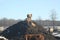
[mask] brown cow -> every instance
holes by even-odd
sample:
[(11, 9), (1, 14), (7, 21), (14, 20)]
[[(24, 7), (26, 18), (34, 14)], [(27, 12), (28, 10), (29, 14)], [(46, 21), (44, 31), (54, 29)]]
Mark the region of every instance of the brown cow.
[(26, 40), (44, 40), (44, 35), (42, 34), (30, 34), (25, 36)]

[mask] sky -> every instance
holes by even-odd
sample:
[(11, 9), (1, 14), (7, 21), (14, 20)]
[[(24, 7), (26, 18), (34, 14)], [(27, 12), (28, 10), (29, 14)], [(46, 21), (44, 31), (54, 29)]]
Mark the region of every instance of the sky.
[(60, 20), (60, 0), (0, 0), (0, 19), (4, 18), (13, 19), (25, 19), (27, 14), (32, 13), (33, 16), (32, 17), (33, 20), (39, 19), (39, 18), (44, 20), (49, 19), (51, 19), (50, 15), (51, 15), (53, 9), (56, 13), (56, 20)]

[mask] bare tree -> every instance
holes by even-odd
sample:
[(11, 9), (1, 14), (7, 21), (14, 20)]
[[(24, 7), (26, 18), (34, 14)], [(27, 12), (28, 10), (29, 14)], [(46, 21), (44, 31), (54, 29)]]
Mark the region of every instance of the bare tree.
[(56, 12), (57, 11), (53, 10), (51, 12), (51, 17), (53, 28), (55, 28), (55, 24), (56, 18)]

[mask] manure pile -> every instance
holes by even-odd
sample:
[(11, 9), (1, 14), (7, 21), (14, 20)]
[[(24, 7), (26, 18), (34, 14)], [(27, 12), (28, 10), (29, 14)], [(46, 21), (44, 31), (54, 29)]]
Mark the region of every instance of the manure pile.
[(44, 40), (57, 40), (55, 37), (47, 33), (42, 26), (40, 26), (34, 22), (33, 21), (33, 25), (31, 24), (29, 24), (25, 21), (21, 21), (9, 27), (0, 34), (0, 35), (5, 37), (10, 40), (13, 40), (11, 39), (16, 40), (25, 40), (25, 35), (28, 34), (38, 34), (42, 33), (44, 36)]

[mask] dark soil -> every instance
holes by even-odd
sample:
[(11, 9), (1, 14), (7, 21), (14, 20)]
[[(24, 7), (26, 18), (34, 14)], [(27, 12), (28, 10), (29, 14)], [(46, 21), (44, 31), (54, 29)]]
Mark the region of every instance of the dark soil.
[[(18, 22), (18, 23), (13, 25), (9, 27), (0, 34), (1, 35), (11, 40), (13, 39), (16, 40), (21, 40), (19, 39), (24, 40), (25, 40), (24, 35), (26, 34), (38, 34), (42, 33), (45, 37), (45, 40), (57, 40), (55, 37), (45, 31), (43, 27), (39, 25), (34, 22), (32, 22), (36, 24), (36, 27), (32, 27), (32, 25), (27, 25), (29, 24), (25, 21), (20, 21), (22, 22)], [(23, 37), (20, 36), (22, 36), (23, 34)]]

